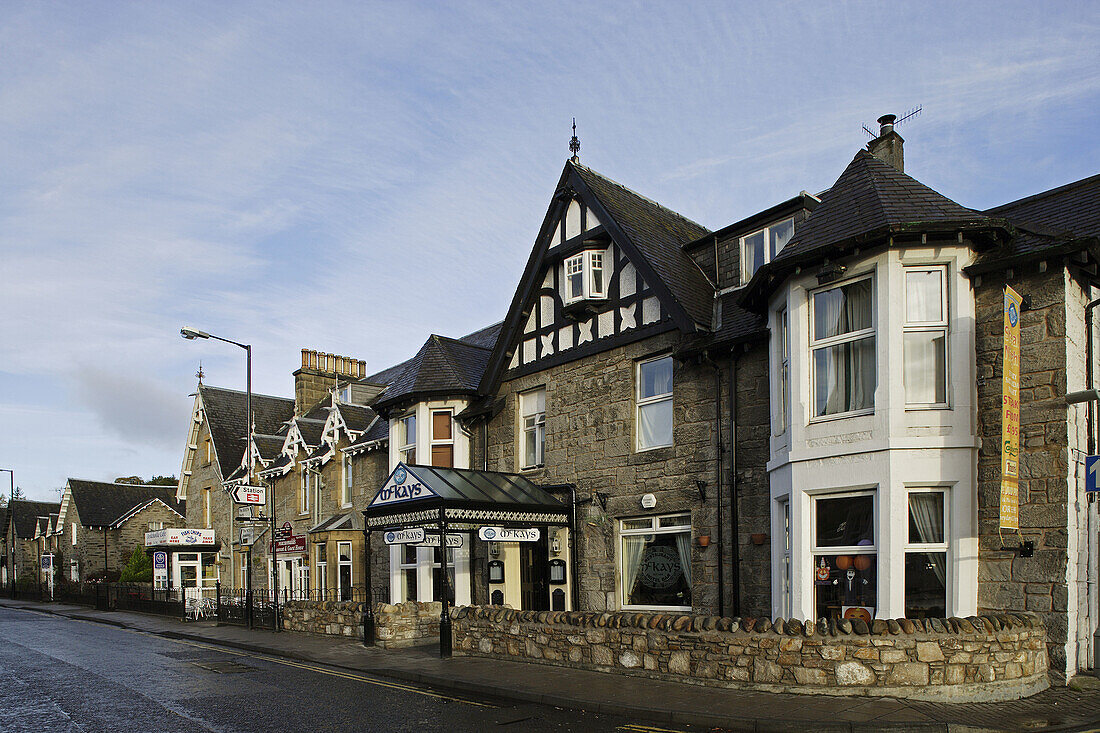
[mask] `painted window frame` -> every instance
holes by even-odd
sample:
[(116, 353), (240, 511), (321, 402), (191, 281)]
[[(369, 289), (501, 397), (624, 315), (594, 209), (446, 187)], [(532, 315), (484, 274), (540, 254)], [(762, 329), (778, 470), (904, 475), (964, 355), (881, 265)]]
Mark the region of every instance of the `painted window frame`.
[[(398, 447), (398, 460), (407, 464), (415, 464), (417, 457), (417, 442), (416, 438), (417, 424), (417, 416), (415, 411), (414, 411), (397, 419), (401, 442)], [(412, 429), (410, 430), (410, 420)], [(411, 431), (412, 435), (408, 435)]]
[[(946, 264), (932, 264), (930, 265), (903, 265), (904, 315), (902, 360), (903, 358), (903, 376), (909, 359), (905, 347), (905, 336), (917, 333), (942, 334), (944, 366), (943, 383), (943, 400), (935, 402), (922, 402), (910, 401), (906, 384), (905, 408), (910, 410), (929, 409), (950, 409), (950, 310), (950, 300), (948, 292), (948, 268)], [(912, 272), (935, 272), (939, 275), (941, 319), (935, 321), (910, 321), (908, 305), (909, 300), (908, 275)]]
[[(905, 493), (904, 555), (903, 568), (909, 553), (920, 553), (943, 552), (945, 565), (945, 583), (944, 587), (945, 601), (945, 613), (947, 617), (953, 616), (952, 600), (953, 582), (951, 536), (951, 488), (946, 486), (927, 485), (907, 487)], [(909, 524), (911, 507), (910, 498), (913, 494), (941, 494), (943, 498), (943, 541), (938, 543), (932, 542), (912, 542), (909, 536)], [(907, 588), (907, 580), (903, 571), (902, 583), (903, 609), (909, 605), (906, 596)]]
[(327, 567), (328, 563), (327, 558), (327, 542), (320, 542), (316, 544), (315, 564), (317, 575), (317, 588), (319, 592), (318, 599), (322, 600), (327, 599)]
[[(880, 523), (881, 504), (878, 487), (834, 491), (830, 490), (811, 494), (809, 518), (810, 546), (808, 552), (808, 556), (811, 580), (817, 567), (818, 556), (857, 555), (872, 555), (876, 566), (876, 586), (875, 591), (876, 615), (886, 601), (882, 595), (882, 573), (883, 565), (880, 561), (880, 547), (883, 533)], [(861, 497), (870, 496), (872, 500), (872, 545), (844, 545), (838, 546), (818, 545), (818, 501)], [(812, 591), (810, 600), (816, 611), (817, 601), (816, 587), (811, 586)]]
[[(530, 470), (545, 467), (545, 424), (546, 420), (545, 401), (545, 387), (537, 387), (518, 394), (519, 408), (519, 426), (520, 438), (519, 442), (520, 464), (521, 470)], [(531, 457), (527, 453), (527, 445), (528, 435), (534, 433), (535, 456)], [(543, 406), (541, 411), (537, 409), (540, 392)], [(533, 404), (534, 410), (529, 406)]]
[[(606, 250), (587, 249), (565, 258), (563, 265), (563, 303), (567, 305), (584, 300), (603, 300), (607, 298), (608, 282), (605, 259)], [(579, 276), (581, 288), (579, 293), (574, 290), (572, 276)], [(596, 273), (600, 275), (600, 282), (597, 288)]]
[[(351, 600), (351, 594), (354, 587), (354, 560), (353, 545), (351, 541), (337, 541), (337, 587), (336, 587), (337, 599), (342, 600)], [(345, 589), (342, 584), (342, 575), (341, 571), (344, 566), (349, 567), (347, 593), (347, 598), (345, 599)], [(347, 548), (347, 556), (348, 560), (343, 560), (342, 548)]]
[(789, 309), (785, 304), (776, 311), (776, 326), (777, 332), (776, 347), (777, 371), (778, 375), (777, 404), (775, 419), (775, 435), (782, 435), (790, 426), (790, 401), (791, 397), (790, 370), (790, 356), (791, 350), (789, 320)]
[(77, 546), (78, 542), (77, 535), (77, 522), (71, 522), (71, 546)]
[[(691, 512), (674, 512), (670, 513), (623, 518), (618, 520), (618, 529), (616, 567), (619, 604), (622, 610), (663, 611), (691, 611), (693, 606), (671, 606), (636, 604), (627, 604), (627, 591), (623, 582), (625, 575), (623, 568), (623, 559), (624, 553), (623, 542), (625, 537), (680, 534), (687, 534), (690, 541), (693, 531)], [(686, 520), (685, 524), (667, 524), (662, 527), (662, 520), (680, 520)], [(691, 584), (694, 604), (694, 580)], [(648, 526), (642, 526), (642, 522), (648, 520)], [(629, 527), (630, 522), (634, 525)]]
[(310, 499), (312, 491), (311, 482), (312, 482), (311, 475), (307, 466), (303, 465), (300, 468), (300, 483), (298, 501), (298, 511), (299, 515), (308, 515), (310, 510)]
[(793, 618), (793, 573), (791, 544), (792, 546), (792, 529), (790, 515), (790, 496), (785, 496), (777, 501), (779, 518), (781, 522), (782, 540), (782, 565), (780, 569), (781, 584), (780, 591), (780, 615), (785, 618)]
[[(740, 262), (741, 285), (747, 284), (755, 273), (756, 269), (770, 262), (772, 258), (782, 250), (794, 235), (794, 216), (788, 216), (739, 237), (738, 246)], [(763, 234), (763, 260), (752, 272), (748, 272), (746, 252), (746, 241), (759, 234)], [(791, 227), (791, 235), (773, 253), (771, 243), (771, 230), (789, 223)]]
[(205, 528), (212, 528), (212, 510), (211, 501), (212, 487), (203, 487), (202, 492), (203, 520)]
[(343, 509), (351, 506), (352, 500), (353, 479), (354, 477), (353, 471), (352, 456), (345, 453), (341, 453), (342, 459), (341, 463), (342, 467), (341, 496), (341, 503)]
[[(675, 366), (672, 355), (668, 353), (639, 360), (635, 364), (635, 388), (634, 392), (635, 402), (634, 416), (635, 420), (635, 452), (639, 453), (673, 446), (675, 441), (674, 432), (675, 419), (674, 414)], [(669, 418), (671, 423), (669, 427), (670, 439), (668, 443), (644, 446), (641, 441), (642, 433), (640, 429), (642, 408), (648, 406), (668, 401), (670, 403)], [(672, 368), (672, 377), (669, 392), (643, 398), (641, 394), (642, 386), (642, 370), (645, 365), (654, 363), (668, 358)]]
[[(435, 466), (435, 447), (450, 447), (450, 455), (451, 459), (450, 466), (439, 466), (450, 468), (455, 467), (455, 425), (453, 408), (434, 408), (429, 411), (429, 448), (428, 453), (431, 465)], [(449, 438), (435, 438), (436, 415), (448, 415)]]
[[(877, 296), (877, 279), (873, 271), (834, 282), (808, 291), (809, 319), (807, 335), (808, 365), (810, 381), (809, 399), (806, 401), (810, 411), (810, 422), (814, 423), (859, 416), (875, 414), (874, 394), (872, 394), (870, 407), (834, 413), (816, 414), (817, 379), (816, 356), (817, 351), (869, 339), (874, 341), (873, 352), (875, 360), (875, 385), (877, 391), (878, 381), (878, 351), (879, 345)], [(815, 296), (832, 290), (853, 285), (863, 281), (869, 281), (871, 286), (870, 309), (870, 327), (820, 339), (815, 338)]]

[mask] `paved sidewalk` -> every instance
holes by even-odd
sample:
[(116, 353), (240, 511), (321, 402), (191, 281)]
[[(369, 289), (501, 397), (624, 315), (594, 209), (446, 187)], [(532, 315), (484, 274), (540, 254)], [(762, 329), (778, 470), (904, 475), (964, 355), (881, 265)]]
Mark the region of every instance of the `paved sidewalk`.
[(712, 726), (735, 731), (957, 731), (1037, 731), (1100, 729), (1100, 686), (1091, 676), (1080, 680), (1088, 689), (1053, 688), (1025, 700), (1004, 703), (956, 704), (859, 697), (780, 694), (714, 688), (536, 664), (474, 658), (439, 659), (435, 645), (397, 650), (367, 648), (353, 640), (300, 633), (263, 631), (135, 613), (98, 611), (81, 606), (0, 599), (1, 606), (44, 612), (170, 637), (220, 644), (256, 653), (271, 654), (349, 669), (461, 693), (644, 718), (659, 723)]

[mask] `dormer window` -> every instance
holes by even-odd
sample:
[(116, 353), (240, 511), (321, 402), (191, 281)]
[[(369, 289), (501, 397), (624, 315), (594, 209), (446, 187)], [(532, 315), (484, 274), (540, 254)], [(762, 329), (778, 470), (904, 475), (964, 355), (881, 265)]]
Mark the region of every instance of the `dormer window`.
[(742, 283), (748, 283), (757, 270), (765, 263), (770, 261), (778, 254), (791, 238), (794, 232), (794, 218), (789, 218), (751, 233), (740, 238), (741, 266)]
[(568, 258), (564, 261), (565, 285), (564, 303), (569, 304), (583, 300), (602, 299), (606, 298), (606, 279), (604, 274), (603, 257), (605, 252), (588, 250)]

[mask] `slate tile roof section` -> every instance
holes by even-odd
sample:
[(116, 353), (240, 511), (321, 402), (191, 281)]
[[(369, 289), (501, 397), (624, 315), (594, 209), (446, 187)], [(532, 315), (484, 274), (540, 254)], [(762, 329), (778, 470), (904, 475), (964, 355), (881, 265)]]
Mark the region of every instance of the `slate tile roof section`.
[(1100, 174), (987, 210), (987, 215), (1007, 218), (1015, 223), (1023, 225), (1038, 225), (1050, 228), (1052, 234), (1063, 234), (1075, 236), (1100, 236)]
[(791, 240), (771, 262), (777, 264), (870, 233), (912, 223), (979, 221), (986, 218), (983, 214), (962, 206), (861, 149), (832, 187), (822, 195), (820, 204), (797, 230)]
[(295, 421), (299, 431), (306, 444), (312, 448), (320, 445), (322, 434), (324, 427), (324, 420), (302, 417)]
[[(223, 471), (229, 471), (243, 463), (245, 437), (247, 432), (245, 418), (246, 393), (240, 391), (200, 385), (199, 391), (219, 462)], [(294, 399), (252, 393), (252, 408), (255, 419), (254, 433), (276, 435), (284, 423), (294, 416)]]
[(16, 499), (11, 504), (10, 508), (14, 520), (16, 536), (22, 539), (30, 539), (34, 537), (39, 518), (47, 516), (52, 513), (60, 513), (60, 503), (40, 502), (20, 499)]
[(695, 322), (710, 327), (712, 320), (714, 287), (692, 258), (682, 250), (683, 246), (709, 233), (708, 229), (646, 198), (582, 165), (570, 163), (581, 179), (589, 188), (668, 288), (676, 299)]
[[(503, 322), (498, 322), (466, 335), (456, 340), (463, 343), (488, 349), (492, 349), (495, 345), (503, 326)], [(371, 384), (382, 384), (389, 385), (398, 378), (416, 357), (412, 358), (369, 376), (360, 381)]]
[(262, 435), (254, 434), (253, 439), (259, 451), (262, 460), (267, 461), (271, 460), (280, 454), (285, 441), (285, 437), (276, 435)]
[(407, 362), (404, 370), (391, 382), (386, 390), (375, 403), (375, 407), (382, 408), (417, 395), (454, 395), (475, 393), (491, 353), (491, 349), (439, 336), (433, 334), (415, 356)]
[(381, 418), (371, 426), (371, 428), (354, 443), (348, 448), (355, 448), (380, 441), (384, 441), (388, 439), (389, 431), (389, 423), (387, 419)]
[(340, 413), (340, 417), (343, 419), (349, 430), (356, 432), (362, 432), (368, 429), (378, 416), (374, 410), (366, 406), (342, 403), (338, 403), (338, 409)]
[(69, 478), (67, 485), (83, 526), (109, 527), (132, 511), (154, 499), (158, 499), (183, 516), (185, 509), (184, 505), (176, 500), (174, 487), (150, 485), (118, 484)]

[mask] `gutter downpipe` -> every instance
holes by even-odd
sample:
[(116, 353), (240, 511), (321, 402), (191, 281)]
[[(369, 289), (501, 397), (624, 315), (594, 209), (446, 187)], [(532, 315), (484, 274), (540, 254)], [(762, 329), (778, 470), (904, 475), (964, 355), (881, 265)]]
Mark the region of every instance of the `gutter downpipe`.
[(738, 490), (736, 468), (736, 428), (737, 424), (736, 375), (737, 351), (733, 350), (730, 354), (729, 371), (729, 416), (730, 494), (731, 558), (731, 617), (741, 617), (740, 570), (740, 550), (738, 538), (739, 516)]
[(571, 589), (572, 611), (580, 611), (579, 566), (578, 548), (579, 542), (579, 529), (577, 525), (577, 489), (576, 484), (568, 484), (571, 494), (571, 522), (570, 533)]
[(721, 371), (717, 363), (705, 355), (704, 359), (709, 362), (714, 371), (715, 378), (716, 438), (716, 517), (718, 556), (718, 616), (725, 616), (724, 559), (724, 524), (722, 514), (723, 469), (724, 451), (722, 437), (722, 406)]
[[(1100, 305), (1100, 299), (1095, 299), (1085, 305), (1085, 320), (1086, 338), (1085, 343), (1086, 375), (1086, 389), (1095, 389), (1094, 380), (1093, 355), (1093, 310)], [(1087, 442), (1087, 451), (1090, 456), (1095, 454), (1097, 446), (1096, 433), (1096, 402), (1090, 399), (1087, 404), (1086, 420)], [(1100, 623), (1094, 627), (1093, 642), (1093, 670), (1100, 669)], [(1100, 593), (1100, 582), (1097, 588), (1095, 592)], [(1096, 603), (1100, 607), (1100, 600)], [(1091, 284), (1089, 288), (1091, 296)]]

